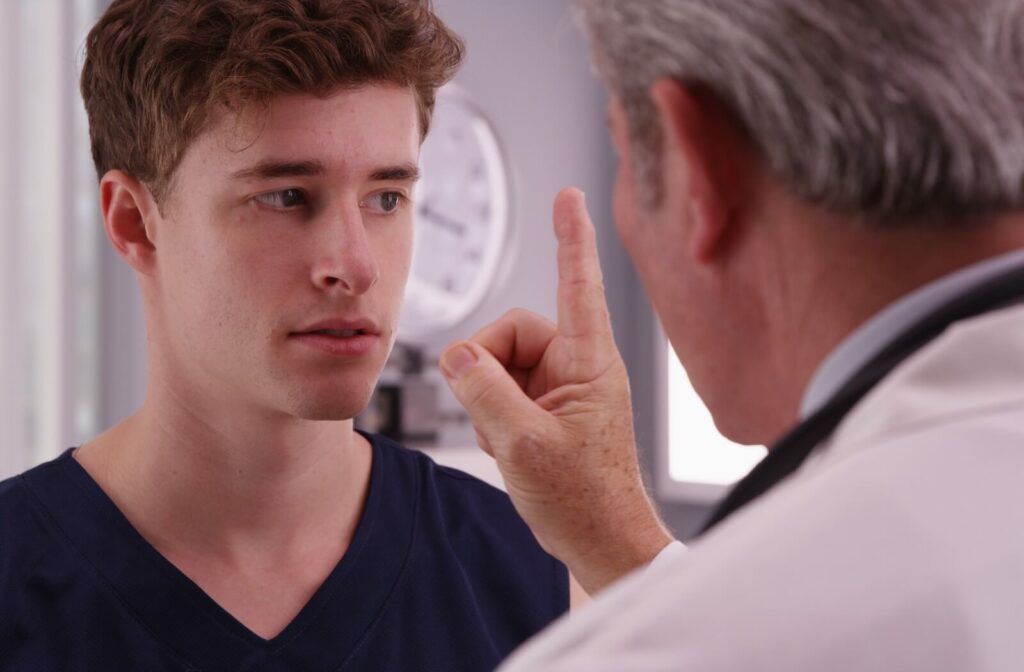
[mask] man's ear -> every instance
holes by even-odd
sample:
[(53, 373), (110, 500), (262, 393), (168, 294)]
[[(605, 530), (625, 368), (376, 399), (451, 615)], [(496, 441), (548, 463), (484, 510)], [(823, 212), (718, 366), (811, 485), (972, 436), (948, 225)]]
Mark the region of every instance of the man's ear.
[(111, 170), (104, 175), (100, 184), (100, 203), (106, 235), (115, 249), (134, 270), (147, 275), (152, 274), (156, 261), (155, 225), (159, 216), (159, 210), (148, 188), (137, 179), (119, 170)]
[(674, 194), (679, 200), (678, 206), (688, 219), (689, 247), (698, 262), (708, 262), (722, 252), (736, 227), (735, 217), (748, 197), (752, 154), (748, 142), (724, 104), (711, 91), (689, 87), (671, 78), (661, 78), (652, 85), (651, 94), (662, 127), (662, 178), (664, 198), (672, 198), (672, 190), (683, 184), (686, 193)]

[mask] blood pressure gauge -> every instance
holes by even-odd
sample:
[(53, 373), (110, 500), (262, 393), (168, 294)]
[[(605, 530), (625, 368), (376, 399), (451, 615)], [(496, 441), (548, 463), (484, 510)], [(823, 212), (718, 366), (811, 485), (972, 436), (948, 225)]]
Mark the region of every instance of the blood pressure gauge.
[(473, 313), (500, 280), (501, 273), (508, 261), (511, 236), (510, 187), (505, 157), (495, 131), (480, 109), (463, 90), (450, 84), (439, 90), (431, 129), (421, 151), (421, 179), (416, 189), (413, 260), (398, 332), (399, 340), (412, 344), (423, 344), (457, 327)]

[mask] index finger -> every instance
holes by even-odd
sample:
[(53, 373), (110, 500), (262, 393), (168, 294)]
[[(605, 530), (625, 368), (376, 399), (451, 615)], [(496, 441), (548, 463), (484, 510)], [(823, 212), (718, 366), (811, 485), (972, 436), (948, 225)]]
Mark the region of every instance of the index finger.
[(558, 332), (569, 338), (581, 340), (581, 345), (587, 342), (602, 346), (613, 340), (596, 240), (596, 232), (587, 211), (583, 192), (573, 187), (560, 192), (556, 198), (554, 209), (554, 220), (556, 237), (558, 241), (558, 265), (559, 277), (558, 300)]

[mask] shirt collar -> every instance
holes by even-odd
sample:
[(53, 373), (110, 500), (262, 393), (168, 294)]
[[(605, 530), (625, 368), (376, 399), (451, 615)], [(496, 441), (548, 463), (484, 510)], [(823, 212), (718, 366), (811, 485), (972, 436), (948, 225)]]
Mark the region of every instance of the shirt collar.
[(801, 418), (807, 418), (831, 398), (854, 372), (865, 364), (897, 335), (932, 311), (959, 294), (1017, 266), (1024, 266), (1024, 250), (1016, 250), (969, 266), (931, 282), (898, 299), (878, 313), (842, 341), (826, 358), (817, 370), (805, 392), (800, 409)]

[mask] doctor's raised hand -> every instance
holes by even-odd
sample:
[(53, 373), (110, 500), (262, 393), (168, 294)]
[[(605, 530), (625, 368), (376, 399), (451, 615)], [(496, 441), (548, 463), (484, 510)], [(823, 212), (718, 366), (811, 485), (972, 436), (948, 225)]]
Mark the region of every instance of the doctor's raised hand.
[(558, 242), (558, 324), (526, 310), (513, 310), (466, 341), (451, 344), (441, 358), (441, 369), (457, 398), (471, 416), (482, 448), (495, 458), (517, 510), (547, 551), (566, 564), (585, 590), (592, 594), (651, 560), (672, 540), (644, 491), (637, 460), (627, 371), (613, 339), (596, 244), (596, 236), (580, 190), (566, 189), (556, 197), (553, 223)]

